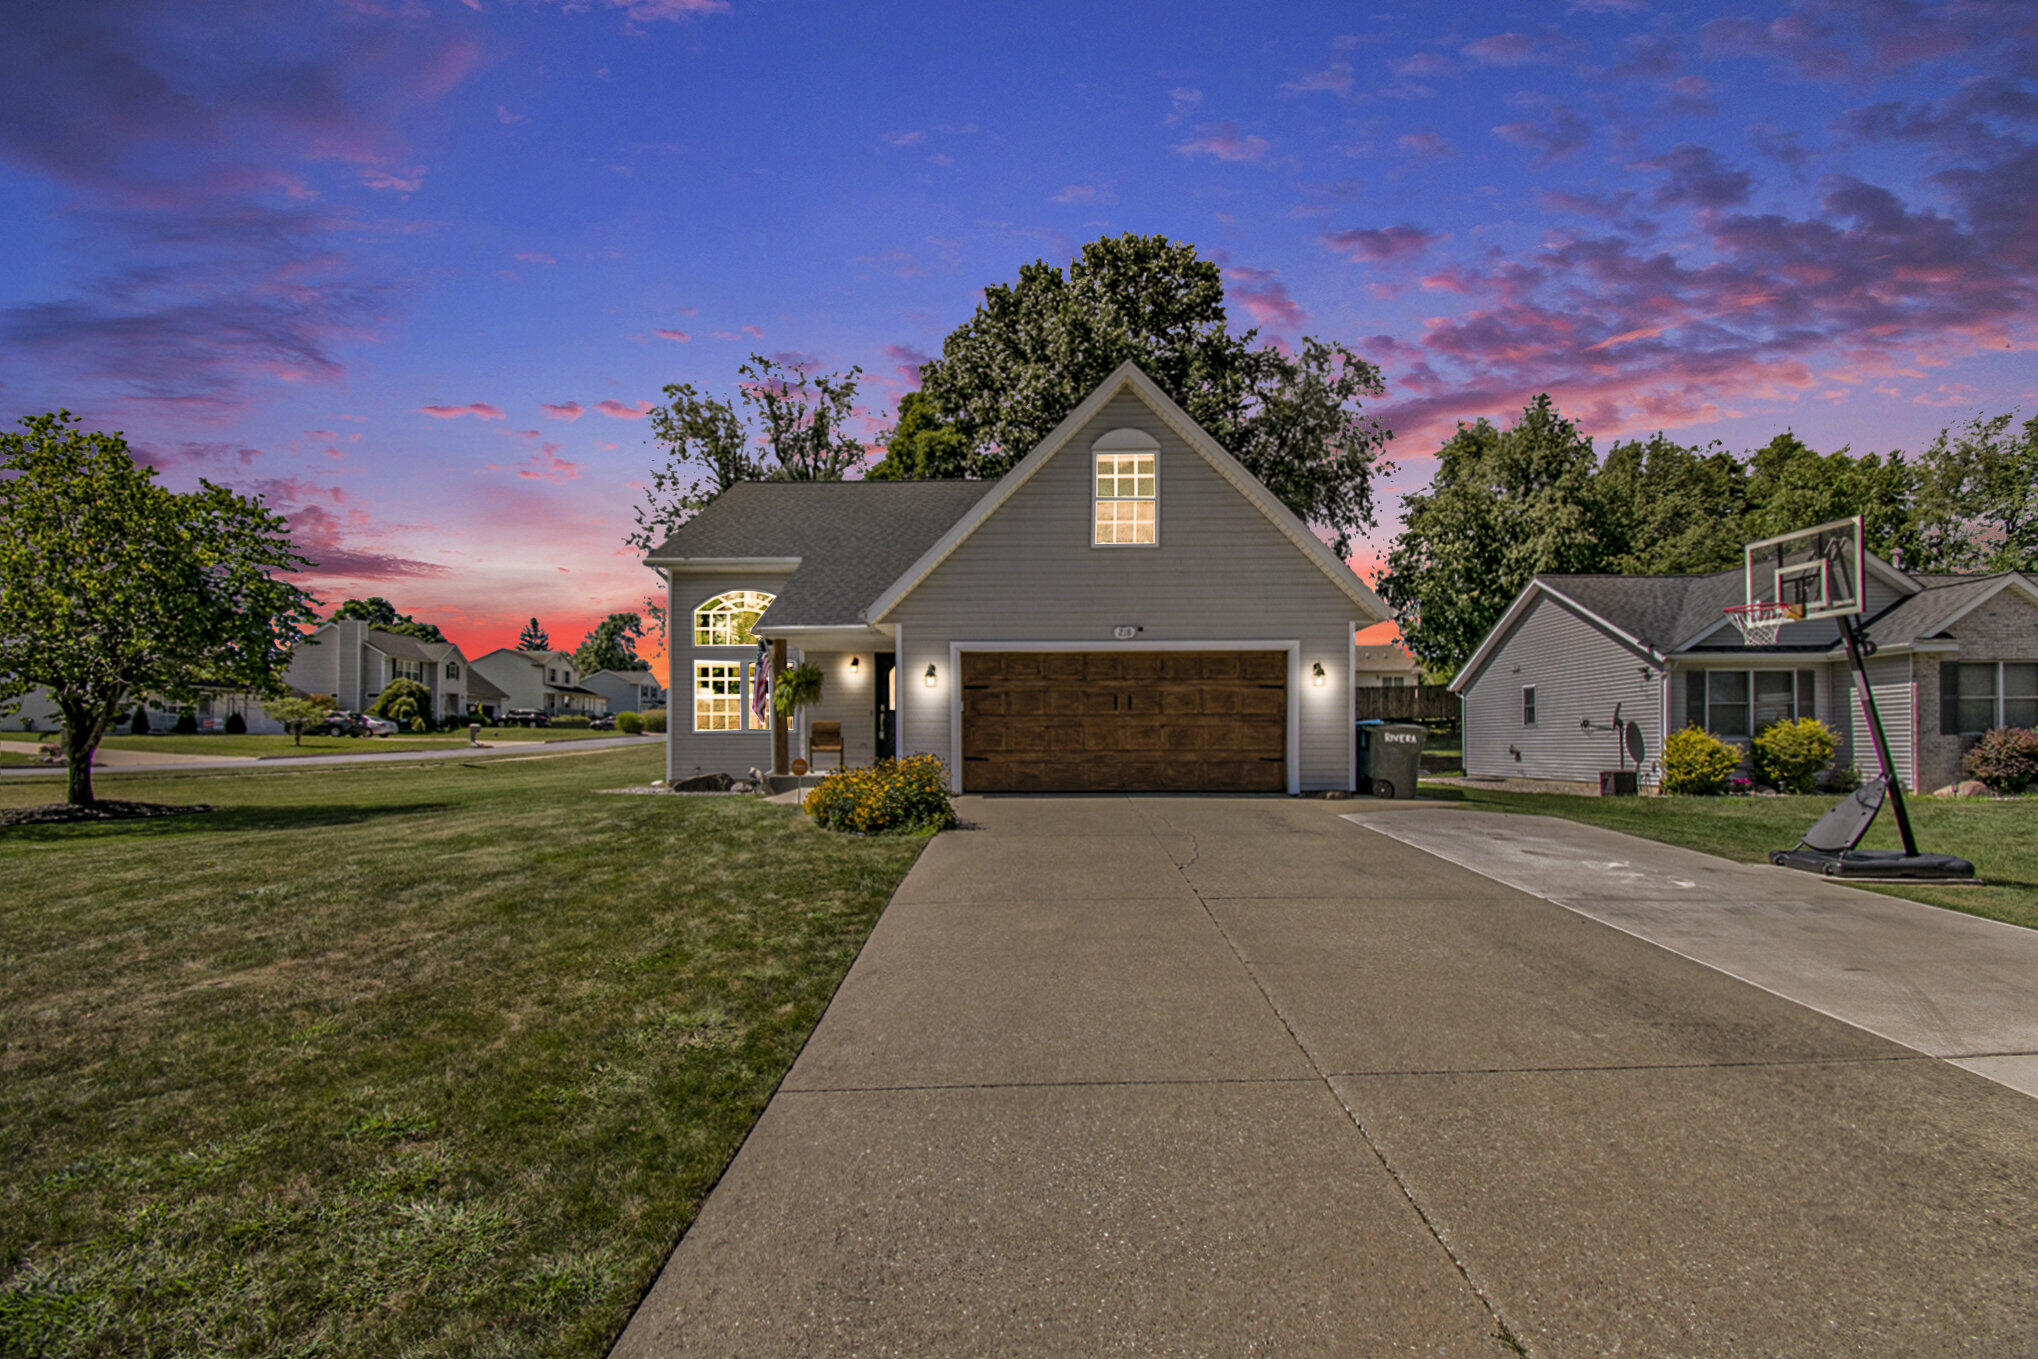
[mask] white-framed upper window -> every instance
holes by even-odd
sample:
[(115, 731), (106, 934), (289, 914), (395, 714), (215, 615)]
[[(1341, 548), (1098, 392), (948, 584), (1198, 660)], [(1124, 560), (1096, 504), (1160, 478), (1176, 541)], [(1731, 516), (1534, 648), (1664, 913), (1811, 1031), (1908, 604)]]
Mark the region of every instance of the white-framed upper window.
[(774, 596), (758, 591), (741, 590), (727, 592), (702, 602), (694, 612), (694, 642), (696, 646), (739, 646), (756, 645), (751, 628), (773, 602)]
[(392, 659), (392, 678), (402, 678), (422, 683), (424, 678), (424, 663), (418, 660)]
[(2038, 728), (2038, 663), (1997, 662), (1959, 662), (1956, 707), (1958, 731), (1963, 734), (1980, 733), (1996, 727)]
[(1815, 716), (1815, 679), (1813, 670), (1768, 670), (1710, 669), (1689, 672), (1686, 682), (1687, 725), (1695, 726), (1724, 739), (1747, 740), (1776, 722)]
[(1130, 428), (1109, 431), (1093, 444), (1093, 546), (1156, 545), (1158, 540), (1157, 502), (1158, 442), (1142, 431)]

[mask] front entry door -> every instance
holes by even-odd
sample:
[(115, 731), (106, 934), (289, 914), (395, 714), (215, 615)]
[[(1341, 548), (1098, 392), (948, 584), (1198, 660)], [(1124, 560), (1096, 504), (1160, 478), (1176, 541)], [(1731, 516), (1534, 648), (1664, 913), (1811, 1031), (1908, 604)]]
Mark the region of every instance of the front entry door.
[(875, 759), (896, 759), (896, 653), (878, 653), (875, 658)]

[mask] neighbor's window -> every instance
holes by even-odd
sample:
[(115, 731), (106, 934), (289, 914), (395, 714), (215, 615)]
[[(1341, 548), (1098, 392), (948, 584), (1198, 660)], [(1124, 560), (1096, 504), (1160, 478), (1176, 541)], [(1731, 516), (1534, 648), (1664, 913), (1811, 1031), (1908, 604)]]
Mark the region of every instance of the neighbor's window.
[(696, 646), (731, 646), (756, 644), (750, 629), (774, 601), (772, 595), (755, 591), (732, 591), (719, 595), (700, 604), (695, 612), (694, 641)]
[(1534, 686), (1525, 686), (1522, 690), (1522, 720), (1525, 725), (1536, 725), (1536, 690)]
[(2026, 663), (2004, 663), (2003, 668), (2003, 708), (2002, 725), (2028, 729), (2038, 728), (2038, 664)]
[(1406, 683), (1406, 676), (1382, 676), (1379, 682), (1381, 687), (1388, 688), (1404, 687)]
[(1973, 734), (2000, 726), (2028, 728), (2038, 727), (2038, 663), (1963, 662), (1959, 664), (1957, 703), (1958, 728), (1962, 733)]
[(1717, 669), (1689, 672), (1686, 683), (1686, 723), (1725, 739), (1746, 740), (1776, 722), (1814, 715), (1814, 672), (1810, 670), (1738, 670)]
[(744, 728), (745, 716), (743, 665), (739, 662), (698, 662), (695, 666), (695, 731), (738, 731)]
[(460, 668), (457, 662), (449, 661), (445, 663), (445, 674), (447, 679), (456, 679), (460, 677)]
[(415, 660), (396, 659), (392, 661), (392, 678), (401, 678), (423, 683), (424, 671), (423, 662)]
[(1111, 430), (1094, 444), (1094, 545), (1153, 545), (1157, 543), (1157, 463), (1159, 447), (1154, 438), (1136, 429)]

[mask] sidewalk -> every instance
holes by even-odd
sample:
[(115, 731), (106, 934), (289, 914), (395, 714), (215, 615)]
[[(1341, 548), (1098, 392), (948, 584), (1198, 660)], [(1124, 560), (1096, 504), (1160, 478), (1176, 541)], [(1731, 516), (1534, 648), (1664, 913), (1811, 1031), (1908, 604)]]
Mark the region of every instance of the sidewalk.
[(1844, 885), (1791, 869), (1745, 864), (1561, 818), (1470, 810), (1446, 804), (1411, 803), (1343, 814), (1345, 819), (1492, 879), (1569, 909), (1878, 1035), (2038, 1097), (2038, 932)]
[[(506, 741), (478, 746), (460, 745), (444, 749), (377, 752), (370, 749), (357, 753), (296, 756), (215, 756), (165, 752), (115, 750), (102, 747), (95, 758), (94, 770), (117, 773), (204, 769), (285, 769), (312, 766), (351, 765), (425, 760), (547, 756), (574, 754), (664, 741), (664, 736), (646, 735), (578, 739), (552, 742)], [(62, 777), (64, 767), (60, 765), (0, 769), (0, 777)], [(13, 742), (0, 742), (0, 748), (33, 756), (36, 747)]]

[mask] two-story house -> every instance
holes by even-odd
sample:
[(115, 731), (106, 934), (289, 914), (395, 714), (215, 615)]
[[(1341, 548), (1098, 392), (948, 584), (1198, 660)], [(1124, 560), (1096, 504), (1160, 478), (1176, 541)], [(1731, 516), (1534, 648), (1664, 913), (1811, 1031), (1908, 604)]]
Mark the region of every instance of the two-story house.
[(614, 670), (604, 669), (584, 675), (580, 680), (581, 686), (599, 694), (605, 699), (608, 713), (636, 712), (640, 713), (664, 707), (667, 701), (666, 692), (649, 670)]
[(391, 681), (401, 677), (421, 683), (431, 694), (432, 714), (439, 720), (456, 719), (467, 711), (468, 662), (458, 646), (449, 642), (431, 642), (380, 630), (359, 619), (340, 619), (323, 624), (303, 640), (293, 653), (285, 683), (301, 692), (331, 694), (342, 709), (367, 712)]
[(570, 714), (593, 716), (606, 711), (606, 700), (599, 694), (581, 684), (571, 653), (558, 650), (525, 650), (501, 647), (474, 660), (474, 669), (502, 692), (502, 710), (527, 710), (551, 715)]

